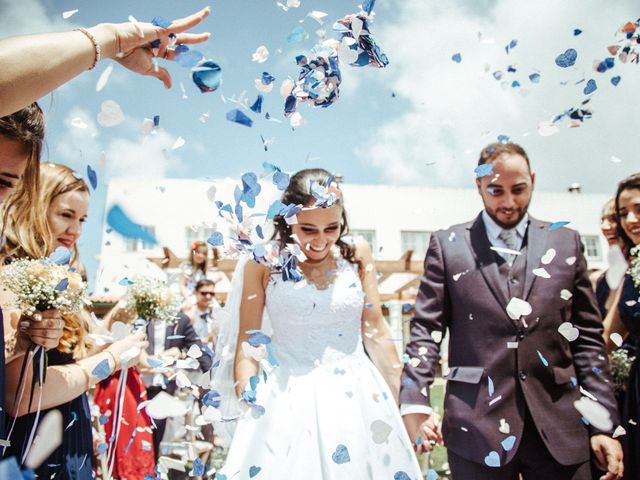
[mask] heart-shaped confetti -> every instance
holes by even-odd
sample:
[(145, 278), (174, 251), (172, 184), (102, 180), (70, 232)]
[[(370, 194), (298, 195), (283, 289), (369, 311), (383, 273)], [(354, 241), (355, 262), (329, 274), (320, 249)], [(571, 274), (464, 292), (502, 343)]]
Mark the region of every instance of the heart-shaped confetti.
[(70, 263), (71, 255), (70, 251), (66, 247), (58, 246), (55, 250), (48, 258), (51, 262), (60, 265), (67, 265)]
[(249, 477), (252, 478), (259, 474), (262, 468), (254, 465), (255, 466), (251, 466), (249, 470)]
[(101, 111), (97, 114), (97, 120), (99, 125), (106, 128), (113, 127), (121, 123), (125, 120), (124, 114), (119, 104), (112, 100), (107, 100), (102, 103), (101, 107)]
[(599, 430), (608, 431), (612, 428), (613, 424), (609, 411), (601, 404), (584, 396), (574, 402), (574, 406), (583, 417), (594, 427)]
[(570, 342), (571, 342), (577, 339), (579, 335), (579, 330), (573, 326), (573, 324), (569, 322), (563, 322), (558, 328), (558, 332), (566, 338)]
[(350, 462), (350, 458), (348, 450), (345, 445), (339, 444), (336, 448), (335, 452), (332, 455), (332, 460), (337, 464), (342, 464)]
[(501, 433), (505, 434), (509, 434), (510, 432), (510, 426), (503, 417), (502, 419), (500, 419), (499, 429), (498, 429)]
[(597, 84), (595, 80), (593, 79), (589, 79), (583, 91), (584, 95), (589, 95), (597, 90)]
[(512, 450), (515, 444), (516, 438), (516, 437), (512, 435), (510, 435), (501, 442), (501, 444), (504, 450), (508, 452)]
[(541, 263), (545, 265), (547, 265), (551, 263), (552, 262), (556, 255), (556, 250), (552, 248), (551, 248), (547, 250), (547, 252), (541, 258)]
[(392, 427), (384, 421), (380, 420), (375, 420), (370, 426), (372, 437), (373, 442), (377, 444), (381, 444), (386, 442), (389, 436), (392, 431)]
[(506, 308), (507, 313), (510, 318), (514, 320), (520, 319), (520, 317), (530, 315), (532, 311), (532, 308), (530, 304), (524, 300), (520, 299), (514, 296), (510, 301)]
[(570, 48), (563, 53), (557, 56), (555, 60), (556, 65), (562, 68), (567, 68), (572, 66), (575, 64), (577, 57), (577, 50)]
[(497, 452), (495, 451), (491, 451), (484, 459), (485, 464), (490, 467), (500, 467), (500, 458)]

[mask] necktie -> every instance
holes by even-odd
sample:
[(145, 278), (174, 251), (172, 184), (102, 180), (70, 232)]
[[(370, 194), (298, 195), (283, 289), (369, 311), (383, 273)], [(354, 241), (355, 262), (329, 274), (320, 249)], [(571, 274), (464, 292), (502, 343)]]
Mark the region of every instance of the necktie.
[[(515, 229), (503, 229), (498, 237), (505, 243), (507, 249), (514, 250), (518, 250), (517, 245), (517, 233)], [(510, 266), (513, 265), (516, 255), (509, 253), (500, 253)]]

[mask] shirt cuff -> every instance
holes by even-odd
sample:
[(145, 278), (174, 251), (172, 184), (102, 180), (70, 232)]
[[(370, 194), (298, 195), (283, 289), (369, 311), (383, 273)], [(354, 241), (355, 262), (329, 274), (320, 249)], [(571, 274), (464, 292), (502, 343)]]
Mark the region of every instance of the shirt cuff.
[(429, 415), (431, 415), (433, 411), (432, 407), (426, 405), (414, 404), (402, 404), (400, 407), (400, 412), (401, 416), (418, 413)]

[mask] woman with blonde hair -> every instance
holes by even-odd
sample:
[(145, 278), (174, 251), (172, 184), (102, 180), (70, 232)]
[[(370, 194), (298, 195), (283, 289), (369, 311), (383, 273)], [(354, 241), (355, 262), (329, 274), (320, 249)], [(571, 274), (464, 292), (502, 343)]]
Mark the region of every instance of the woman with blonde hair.
[[(100, 352), (90, 355), (87, 339), (88, 323), (82, 320), (80, 315), (64, 316), (65, 324), (63, 335), (58, 347), (48, 352), (45, 384), (35, 387), (34, 398), (42, 393), (41, 416), (45, 415), (47, 410), (55, 408), (62, 412), (64, 429), (62, 445), (35, 471), (40, 478), (52, 478), (81, 480), (93, 478), (92, 435), (88, 402), (85, 393), (99, 381), (97, 367), (107, 362), (109, 373), (119, 369), (125, 353), (142, 349), (146, 346), (142, 332), (117, 341)], [(89, 190), (85, 182), (79, 178), (66, 165), (42, 164), (40, 174), (40, 188), (37, 202), (26, 203), (19, 197), (3, 208), (2, 217), (5, 221), (6, 242), (2, 250), (4, 258), (39, 258), (50, 255), (58, 247), (68, 248), (73, 254), (73, 264), (79, 263), (76, 246), (89, 207)], [(29, 402), (29, 394), (17, 402), (12, 394), (18, 390), (22, 362), (15, 361), (7, 365), (7, 411), (15, 420), (8, 454), (21, 458), (36, 418), (36, 405)], [(32, 371), (28, 367), (24, 373), (26, 386), (32, 384)]]

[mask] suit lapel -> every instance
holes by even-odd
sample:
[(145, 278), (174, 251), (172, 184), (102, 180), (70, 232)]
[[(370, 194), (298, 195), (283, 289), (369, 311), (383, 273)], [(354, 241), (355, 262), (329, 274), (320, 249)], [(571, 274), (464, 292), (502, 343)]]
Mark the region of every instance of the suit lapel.
[(175, 341), (168, 338), (177, 335), (178, 323), (178, 321), (174, 321), (176, 322), (171, 322), (167, 323), (165, 334), (165, 343), (164, 347), (166, 351), (167, 350), (171, 347), (171, 343)]
[(533, 274), (533, 270), (539, 267), (541, 258), (545, 254), (547, 246), (548, 229), (545, 224), (531, 217), (527, 231), (527, 259), (525, 273), (525, 280), (523, 294), (523, 298), (527, 300), (537, 276)]
[(485, 227), (480, 214), (468, 230), (467, 240), (478, 267), (494, 296), (501, 306), (506, 309), (508, 301), (506, 287), (500, 279), (496, 257), (493, 251), (490, 249), (491, 245), (487, 236)]

